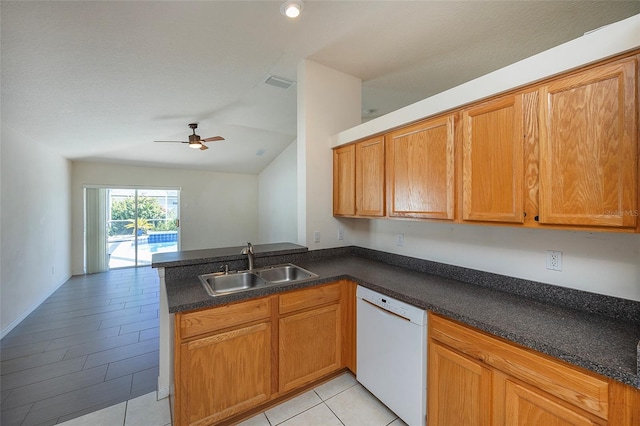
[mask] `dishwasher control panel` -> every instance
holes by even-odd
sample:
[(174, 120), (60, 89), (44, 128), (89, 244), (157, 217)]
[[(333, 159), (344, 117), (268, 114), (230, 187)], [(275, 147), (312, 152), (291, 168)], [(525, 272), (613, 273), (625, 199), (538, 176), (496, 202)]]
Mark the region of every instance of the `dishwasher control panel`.
[(402, 317), (410, 321), (420, 325), (426, 324), (426, 311), (414, 306), (387, 296), (361, 286), (358, 286), (356, 295), (357, 297), (382, 309)]

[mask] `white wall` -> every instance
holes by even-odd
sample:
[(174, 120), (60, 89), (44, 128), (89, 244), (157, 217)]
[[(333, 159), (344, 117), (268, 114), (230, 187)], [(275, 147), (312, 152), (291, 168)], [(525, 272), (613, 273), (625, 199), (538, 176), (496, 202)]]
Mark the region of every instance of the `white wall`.
[(452, 109), (518, 87), (625, 52), (640, 47), (640, 14), (639, 14), (595, 31), (470, 81), (415, 103), (348, 129), (332, 136), (332, 146), (337, 146), (378, 133), (384, 132), (389, 129)]
[(290, 242), (294, 243), (298, 241), (297, 234), (298, 229), (297, 220), (297, 156), (296, 141), (294, 141), (259, 174), (258, 181), (258, 222), (259, 234), (258, 243), (284, 242)]
[[(355, 245), (485, 271), (571, 288), (640, 301), (640, 235), (607, 233), (529, 229), (498, 226), (466, 225), (411, 221), (350, 219), (342, 221), (345, 225), (345, 239)], [(563, 252), (562, 271), (551, 271), (546, 269), (546, 250), (555, 250)], [(404, 234), (404, 246), (396, 247), (396, 236), (399, 232)]]
[(71, 198), (70, 193), (71, 163), (51, 150), (45, 145), (29, 140), (21, 134), (2, 125), (1, 162), (1, 249), (0, 299), (2, 336), (7, 333), (70, 277), (71, 227)]
[(74, 161), (72, 179), (72, 216), (73, 220), (72, 239), (72, 274), (83, 274), (83, 185), (135, 186), (152, 187), (181, 187), (180, 200), (181, 250), (189, 250), (240, 245), (247, 241), (255, 241), (258, 237), (258, 175), (222, 173), (192, 170), (130, 166), (101, 163)]
[[(338, 132), (359, 124), (361, 120), (361, 80), (305, 59), (298, 65), (297, 84), (298, 210), (298, 242), (312, 249), (317, 249), (336, 246), (342, 243), (336, 239), (338, 221), (332, 218), (332, 165), (331, 136)], [(314, 231), (320, 231), (321, 242), (314, 242)]]

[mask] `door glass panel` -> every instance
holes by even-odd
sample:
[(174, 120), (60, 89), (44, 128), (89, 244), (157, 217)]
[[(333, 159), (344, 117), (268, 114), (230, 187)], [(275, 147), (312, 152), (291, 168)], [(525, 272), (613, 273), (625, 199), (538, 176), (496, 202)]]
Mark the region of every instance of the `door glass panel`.
[(138, 229), (137, 266), (150, 265), (153, 253), (174, 252), (178, 250), (178, 191), (158, 190), (138, 190)]
[(179, 191), (175, 190), (139, 189), (108, 189), (108, 221), (107, 226), (109, 261), (109, 269), (117, 268), (150, 265), (153, 253), (170, 252), (177, 251), (179, 243), (178, 222)]

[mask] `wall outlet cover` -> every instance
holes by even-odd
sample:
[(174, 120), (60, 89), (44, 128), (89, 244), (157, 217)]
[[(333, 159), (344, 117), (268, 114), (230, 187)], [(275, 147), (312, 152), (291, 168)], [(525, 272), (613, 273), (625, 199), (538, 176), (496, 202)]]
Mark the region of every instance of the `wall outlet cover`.
[(562, 271), (562, 251), (556, 251), (548, 250), (546, 260), (546, 268), (549, 270)]

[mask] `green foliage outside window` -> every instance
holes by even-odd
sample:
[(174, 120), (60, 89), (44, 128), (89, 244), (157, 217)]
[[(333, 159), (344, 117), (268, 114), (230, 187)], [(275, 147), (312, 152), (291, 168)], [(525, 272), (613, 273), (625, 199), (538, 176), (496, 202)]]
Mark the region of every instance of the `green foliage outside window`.
[[(160, 204), (157, 199), (152, 197), (138, 196), (138, 228), (145, 232), (151, 230), (177, 230), (174, 214), (167, 215), (164, 208)], [(109, 236), (122, 235), (132, 235), (135, 231), (134, 221), (136, 204), (134, 197), (113, 200), (111, 207), (111, 223), (109, 229)]]

